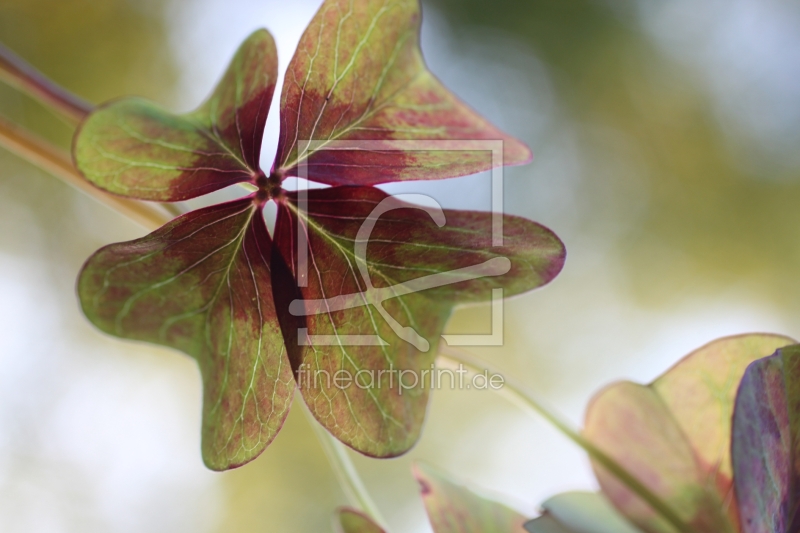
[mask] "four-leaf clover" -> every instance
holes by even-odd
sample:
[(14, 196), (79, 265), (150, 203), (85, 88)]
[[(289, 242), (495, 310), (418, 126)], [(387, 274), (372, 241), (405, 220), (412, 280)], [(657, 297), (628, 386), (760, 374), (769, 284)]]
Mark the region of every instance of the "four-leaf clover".
[[(75, 137), (74, 158), (79, 171), (99, 188), (127, 197), (160, 202), (183, 201), (241, 182), (256, 190), (242, 199), (189, 212), (143, 238), (102, 248), (86, 261), (77, 288), (85, 314), (99, 329), (114, 335), (173, 347), (196, 358), (204, 380), (203, 459), (209, 468), (222, 471), (251, 461), (273, 440), (286, 418), (296, 385), (315, 418), (344, 443), (369, 456), (392, 457), (407, 451), (419, 437), (431, 384), (425, 378), (401, 388), (397, 372), (408, 371), (417, 376), (432, 366), (441, 332), (455, 304), (487, 300), (497, 287), (508, 297), (544, 285), (558, 274), (566, 257), (563, 244), (550, 230), (523, 218), (503, 215), (503, 246), (493, 241), (493, 213), (426, 209), (391, 198), (373, 185), (391, 181), (448, 178), (484, 171), (500, 163), (484, 150), (471, 148), (474, 140), (502, 140), (502, 164), (517, 165), (530, 160), (528, 147), (489, 124), (449, 92), (426, 68), (419, 47), (420, 10), (418, 0), (326, 0), (305, 32), (286, 73), (280, 106), (281, 132), (276, 158), (269, 173), (259, 167), (262, 134), (278, 76), (275, 44), (267, 30), (256, 31), (240, 47), (215, 91), (196, 111), (178, 116), (140, 98), (126, 98), (102, 106), (85, 120)], [(285, 178), (299, 175), (333, 187), (291, 193), (281, 186)], [(273, 236), (266, 228), (261, 208), (269, 201), (277, 202), (278, 214)], [(463, 274), (477, 265), (504, 265), (481, 276)], [(427, 276), (440, 280), (414, 290), (396, 290)], [(333, 378), (342, 371), (357, 378), (351, 387), (340, 387)], [(419, 342), (408, 342), (396, 334), (398, 327), (414, 332)], [(358, 234), (365, 224), (371, 228), (366, 242)], [(449, 151), (430, 144), (450, 140)], [(383, 291), (380, 302), (364, 296)]]

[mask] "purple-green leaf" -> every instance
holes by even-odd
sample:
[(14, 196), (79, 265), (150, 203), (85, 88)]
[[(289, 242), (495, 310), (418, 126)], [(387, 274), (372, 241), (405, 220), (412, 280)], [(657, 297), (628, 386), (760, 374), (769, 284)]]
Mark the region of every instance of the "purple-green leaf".
[[(530, 161), (530, 151), (524, 144), (497, 129), (456, 98), (427, 70), (419, 46), (421, 15), (418, 0), (326, 0), (308, 27), (287, 70), (281, 100), (281, 136), (275, 167), (282, 174), (297, 175), (299, 166), (304, 164), (311, 179), (322, 183), (367, 185), (399, 180), (447, 178), (475, 173), (495, 166), (520, 164)], [(447, 150), (426, 145), (427, 141), (503, 140), (502, 160), (493, 161), (488, 148), (455, 143)], [(392, 141), (413, 141), (416, 145), (399, 146)], [(352, 145), (363, 140), (369, 144)]]
[(434, 533), (526, 533), (522, 525), (527, 521), (524, 516), (506, 506), (481, 496), (464, 486), (449, 480), (446, 476), (430, 468), (417, 465), (414, 469), (414, 474), (421, 487), (421, 493)]
[[(586, 414), (585, 436), (603, 452), (633, 475), (654, 495), (667, 505), (688, 526), (698, 533), (738, 532), (738, 513), (733, 495), (730, 438), (731, 421), (736, 390), (747, 365), (795, 341), (778, 335), (754, 334), (719, 339), (693, 352), (650, 385), (622, 382), (606, 388), (593, 399)], [(595, 461), (593, 465), (604, 493), (627, 518), (648, 533), (674, 532), (675, 528), (638, 494)]]
[(252, 460), (272, 441), (285, 420), (295, 387), (273, 304), (270, 263), (271, 243), (259, 206), (250, 197), (195, 211), (177, 218), (144, 238), (106, 246), (94, 254), (84, 266), (78, 281), (78, 292), (85, 315), (101, 330), (120, 337), (160, 344), (181, 350), (197, 360), (203, 379), (203, 458), (208, 467), (215, 470), (232, 468)]
[(370, 518), (361, 512), (350, 508), (344, 508), (337, 511), (334, 523), (337, 533), (386, 533), (383, 529), (372, 521)]
[(773, 355), (752, 363), (747, 369), (741, 382), (736, 400), (733, 421), (732, 446), (734, 477), (743, 533), (795, 533), (800, 531), (800, 345), (794, 345), (780, 349)]
[(274, 41), (266, 30), (257, 30), (241, 45), (224, 76), (208, 100), (195, 111), (181, 115), (169, 113), (153, 103), (140, 98), (123, 98), (100, 107), (84, 121), (74, 139), (74, 158), (77, 167), (90, 182), (108, 191), (132, 198), (161, 201), (178, 201), (196, 197), (236, 183), (248, 181), (255, 183), (261, 174), (258, 164), (264, 127), (277, 79), (277, 58)]
[[(186, 214), (145, 238), (106, 247), (90, 258), (78, 282), (84, 313), (101, 329), (117, 336), (171, 346), (194, 356), (200, 364), (205, 386), (203, 455), (210, 468), (227, 469), (251, 460), (273, 439), (286, 415), (293, 389), (292, 371), (314, 416), (342, 441), (365, 454), (388, 458), (406, 452), (419, 437), (429, 393), (429, 379), (441, 332), (455, 304), (491, 299), (496, 287), (508, 297), (548, 283), (562, 268), (565, 252), (562, 242), (548, 229), (521, 218), (504, 216), (503, 244), (491, 213), (422, 210), (396, 205), (376, 222), (368, 240), (356, 239), (374, 207), (389, 197), (371, 187), (342, 187), (310, 192), (311, 217), (304, 213), (298, 195), (282, 190), (281, 180), (304, 169), (311, 180), (333, 184), (374, 184), (392, 180), (445, 178), (527, 161), (531, 155), (526, 146), (490, 125), (442, 87), (425, 66), (419, 48), (420, 8), (417, 0), (326, 0), (309, 26), (288, 69), (281, 104), (281, 138), (273, 170), (268, 176), (258, 167), (262, 135), (277, 76), (276, 46), (266, 30), (255, 31), (240, 47), (211, 97), (194, 112), (176, 116), (143, 99), (129, 98), (106, 104), (91, 114), (75, 134), (75, 164), (90, 182), (113, 193), (142, 200), (181, 201), (244, 181), (256, 186), (257, 192), (243, 200)], [(261, 209), (271, 199), (279, 204), (275, 247), (264, 226)], [(338, 372), (349, 374), (350, 388), (339, 387)], [(309, 245), (298, 246), (298, 228), (303, 228)], [(343, 150), (339, 142), (363, 142)], [(306, 151), (304, 140), (319, 141)]]
[(601, 493), (579, 492), (570, 492), (557, 495), (549, 499), (542, 504), (543, 511), (542, 515), (526, 523), (524, 527), (530, 533), (639, 533), (610, 503)]
[[(290, 302), (276, 301), (280, 309), (288, 308), (297, 318), (281, 315), (286, 343), (301, 392), (314, 416), (339, 439), (366, 455), (392, 457), (407, 451), (418, 439), (426, 409), (433, 363), (441, 333), (455, 304), (491, 299), (492, 289), (502, 288), (507, 297), (547, 284), (562, 269), (565, 253), (562, 242), (546, 228), (519, 217), (503, 216), (503, 246), (492, 246), (492, 213), (444, 210), (411, 205), (371, 187), (337, 187), (308, 190), (307, 206), (299, 203), (297, 194), (287, 194), (279, 209), (274, 241), (299, 284), (299, 292)], [(298, 242), (298, 213), (301, 221), (306, 247)], [(353, 381), (336, 381), (337, 372), (343, 378), (351, 377)], [(308, 259), (303, 263), (300, 251), (305, 251)]]

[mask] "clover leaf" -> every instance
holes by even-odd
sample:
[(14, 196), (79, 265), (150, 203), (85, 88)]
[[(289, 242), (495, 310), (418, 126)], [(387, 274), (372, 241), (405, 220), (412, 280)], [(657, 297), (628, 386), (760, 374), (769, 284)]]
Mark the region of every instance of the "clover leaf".
[[(644, 487), (668, 506), (686, 526), (696, 533), (740, 532), (740, 517), (733, 480), (740, 475), (731, 459), (731, 427), (735, 401), (738, 422), (733, 429), (748, 433), (754, 428), (747, 428), (748, 412), (753, 412), (752, 399), (737, 399), (737, 390), (748, 365), (772, 353), (777, 349), (795, 343), (792, 339), (778, 335), (752, 334), (719, 339), (693, 352), (649, 385), (621, 382), (608, 387), (595, 396), (587, 410), (584, 434), (597, 447), (638, 479)], [(677, 531), (635, 491), (598, 463), (592, 463), (603, 492), (624, 516), (647, 533), (664, 533)], [(739, 461), (752, 461), (742, 449), (736, 453), (738, 436), (734, 435), (734, 449)], [(751, 385), (743, 384), (746, 395), (752, 393)]]
[(753, 363), (747, 368), (738, 390), (733, 418), (732, 441), (732, 456), (735, 489), (741, 520), (742, 533), (788, 533), (800, 530), (800, 344), (778, 349), (776, 353)]
[[(480, 495), (461, 484), (450, 479), (444, 474), (428, 466), (415, 465), (413, 471), (420, 486), (421, 495), (434, 533), (526, 533), (522, 525), (527, 521), (524, 516), (504, 505)], [(384, 533), (383, 529), (372, 521), (368, 516), (356, 510), (345, 508), (337, 512), (335, 523), (336, 529), (341, 533)]]
[[(445, 323), (455, 305), (491, 299), (493, 289), (503, 289), (506, 296), (528, 291), (550, 282), (564, 265), (563, 243), (547, 228), (518, 217), (428, 208), (387, 195), (371, 185), (394, 180), (448, 178), (530, 160), (530, 151), (519, 141), (496, 129), (449, 93), (426, 68), (419, 49), (420, 9), (418, 0), (326, 0), (305, 32), (285, 77), (280, 109), (281, 134), (276, 159), (268, 173), (258, 166), (263, 132), (278, 73), (274, 41), (266, 30), (255, 31), (240, 47), (214, 92), (197, 110), (177, 116), (142, 98), (125, 98), (101, 106), (86, 119), (76, 134), (73, 153), (77, 168), (94, 185), (129, 198), (165, 202), (187, 200), (240, 182), (256, 191), (238, 200), (184, 214), (144, 238), (105, 247), (89, 258), (79, 277), (78, 292), (85, 315), (101, 330), (119, 337), (156, 343), (181, 350), (197, 360), (204, 380), (203, 459), (209, 468), (222, 471), (253, 460), (275, 437), (287, 414), (296, 385), (315, 417), (342, 442), (365, 454), (386, 458), (404, 453), (418, 440), (430, 388), (423, 371), (432, 364)], [(335, 186), (303, 193), (284, 190), (282, 182), (292, 175)], [(274, 236), (269, 235), (260, 210), (269, 200), (279, 205)], [(355, 379), (347, 389), (331, 379), (343, 372)], [(475, 145), (475, 141), (502, 142), (502, 152)], [(495, 220), (503, 222), (502, 239), (496, 239)]]
[(524, 525), (526, 531), (530, 533), (639, 533), (608, 501), (602, 493), (596, 493), (575, 491), (556, 495), (542, 503), (542, 514)]

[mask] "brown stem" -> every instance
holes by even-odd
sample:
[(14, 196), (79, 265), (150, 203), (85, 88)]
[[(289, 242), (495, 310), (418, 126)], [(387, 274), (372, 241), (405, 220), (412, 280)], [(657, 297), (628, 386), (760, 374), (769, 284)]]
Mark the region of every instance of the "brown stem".
[(67, 118), (77, 124), (92, 110), (92, 105), (68, 91), (54, 83), (33, 67), (5, 46), (0, 43), (0, 79), (33, 97), (45, 105), (58, 111)]
[(155, 229), (169, 221), (172, 218), (157, 205), (122, 198), (103, 191), (95, 187), (82, 177), (74, 167), (68, 154), (59, 148), (0, 117), (0, 145), (40, 168), (50, 173), (109, 207), (127, 216), (150, 230)]

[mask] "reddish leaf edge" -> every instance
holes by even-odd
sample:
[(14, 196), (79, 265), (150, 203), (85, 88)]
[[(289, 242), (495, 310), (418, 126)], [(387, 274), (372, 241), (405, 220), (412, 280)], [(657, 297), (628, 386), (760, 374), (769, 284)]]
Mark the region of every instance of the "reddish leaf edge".
[(249, 182), (257, 186), (264, 176), (259, 164), (264, 128), (277, 80), (277, 54), (274, 39), (268, 30), (260, 27), (248, 35), (237, 48), (209, 95), (189, 112), (175, 112), (154, 101), (136, 96), (127, 96), (110, 100), (94, 108), (79, 124), (72, 139), (71, 154), (74, 166), (85, 179), (100, 189), (115, 195), (147, 201), (174, 202), (195, 198), (238, 183)]
[[(241, 185), (243, 196), (233, 199), (239, 200), (256, 193), (263, 197), (262, 206), (271, 199), (276, 199), (285, 191), (279, 185), (284, 178), (278, 173), (274, 172), (267, 175), (260, 166), (252, 170), (251, 174), (224, 181), (212, 190), (194, 195), (176, 199), (162, 200), (152, 200), (139, 198), (107, 189), (87, 178), (84, 172), (77, 163), (77, 157), (76, 153), (78, 140), (84, 128), (95, 113), (105, 110), (120, 103), (141, 98), (134, 96), (120, 96), (106, 101), (94, 107), (91, 112), (78, 124), (72, 137), (69, 152), (73, 165), (78, 171), (86, 182), (96, 189), (114, 197), (148, 203), (167, 204), (177, 203), (205, 196), (221, 189), (235, 185)], [(179, 116), (181, 115), (162, 108), (164, 112)], [(148, 99), (141, 99), (152, 104)], [(182, 215), (175, 215), (172, 220)]]

